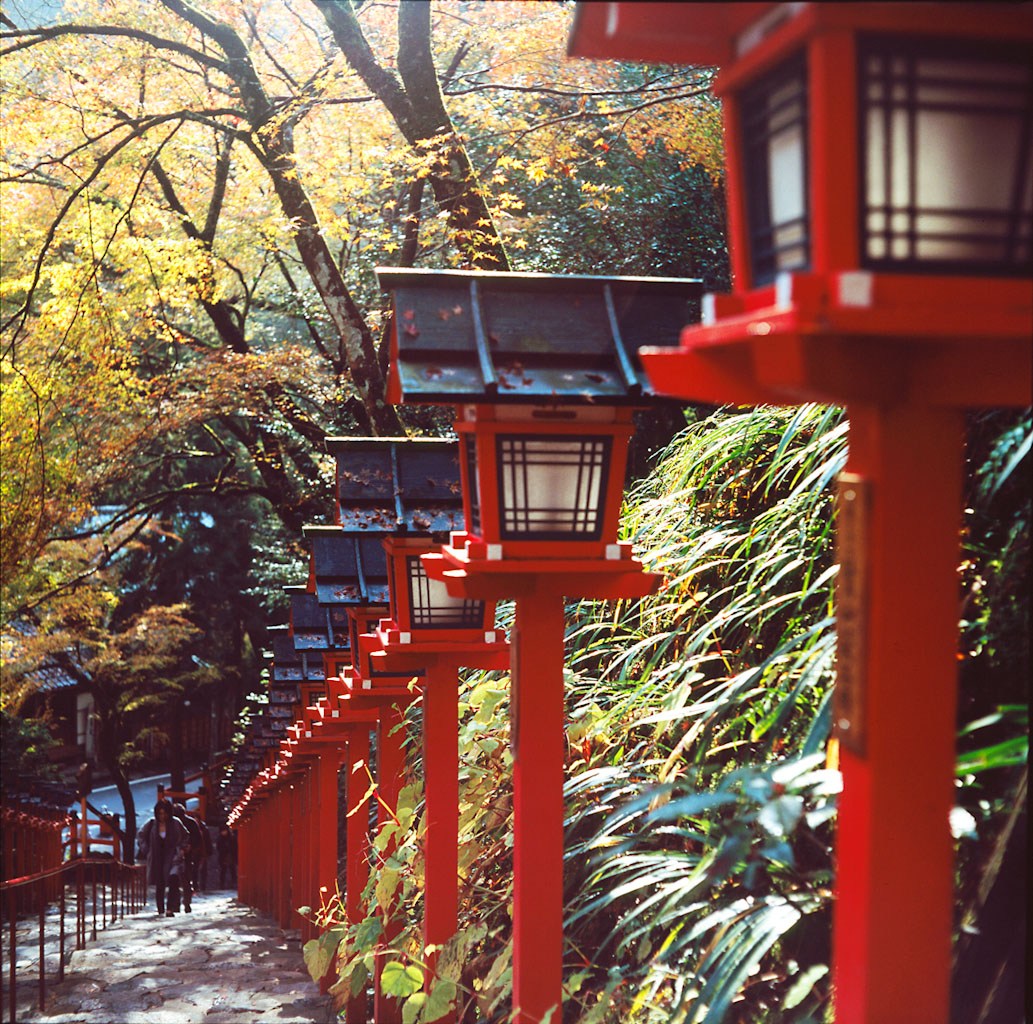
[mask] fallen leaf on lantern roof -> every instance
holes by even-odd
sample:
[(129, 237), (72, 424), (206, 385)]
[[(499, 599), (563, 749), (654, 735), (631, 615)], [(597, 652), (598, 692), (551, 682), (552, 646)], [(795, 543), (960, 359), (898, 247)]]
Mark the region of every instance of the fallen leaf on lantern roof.
[(463, 306), (456, 304), (452, 309), (452, 313), (457, 316), (461, 315), (463, 311)]
[(452, 315), (450, 311), (442, 308), (437, 310), (437, 317), (443, 321), (447, 321)]
[(414, 318), (415, 314), (413, 309), (407, 309), (402, 314), (405, 319), (411, 320)]
[(420, 332), (414, 325), (410, 324), (405, 326), (404, 331), (405, 334), (411, 337), (418, 337)]
[(590, 372), (586, 372), (585, 377), (590, 380), (597, 383), (602, 383), (605, 379), (602, 375)]

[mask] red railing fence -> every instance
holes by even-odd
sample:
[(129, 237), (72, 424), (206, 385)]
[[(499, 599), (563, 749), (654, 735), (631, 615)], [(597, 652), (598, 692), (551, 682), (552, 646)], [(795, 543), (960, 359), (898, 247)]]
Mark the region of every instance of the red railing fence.
[[(47, 974), (46, 945), (48, 927), (57, 931), (57, 949), (50, 954), (56, 961), (52, 974), (54, 982), (64, 980), (67, 905), (70, 895), (75, 903), (75, 948), (80, 949), (97, 937), (99, 909), (101, 930), (127, 914), (136, 913), (146, 905), (146, 866), (127, 864), (108, 856), (74, 858), (58, 866), (0, 883), (0, 904), (4, 927), (0, 929), (0, 991), (5, 987), (9, 1013), (6, 1019), (15, 1024), (17, 1011), (17, 978), (18, 950), (38, 946), (38, 999), (40, 1008), (45, 1004)], [(56, 902), (56, 921), (48, 921), (47, 909)], [(36, 914), (24, 911), (31, 906)]]

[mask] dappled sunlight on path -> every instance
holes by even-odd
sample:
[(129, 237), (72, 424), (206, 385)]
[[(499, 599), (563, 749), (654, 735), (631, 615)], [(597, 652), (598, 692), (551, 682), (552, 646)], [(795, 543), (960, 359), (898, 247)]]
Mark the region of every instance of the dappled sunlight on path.
[(71, 955), (63, 983), (47, 987), (46, 1008), (18, 1020), (59, 1024), (246, 1024), (257, 1021), (281, 1024), (321, 1024), (335, 1020), (328, 998), (319, 994), (303, 964), (299, 932), (282, 932), (274, 922), (239, 902), (231, 891), (195, 895), (192, 913), (181, 913), (172, 918), (159, 918), (152, 902), (148, 910), (110, 926), (85, 948)]

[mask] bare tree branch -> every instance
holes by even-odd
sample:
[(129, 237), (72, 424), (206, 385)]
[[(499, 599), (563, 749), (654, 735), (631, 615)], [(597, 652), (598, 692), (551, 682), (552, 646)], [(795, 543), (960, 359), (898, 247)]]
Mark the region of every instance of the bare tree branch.
[(156, 35), (147, 31), (126, 26), (106, 25), (63, 24), (54, 26), (4, 32), (0, 32), (0, 40), (17, 39), (21, 40), (11, 46), (0, 48), (0, 58), (22, 49), (56, 38), (67, 35), (109, 36), (138, 39), (159, 49), (170, 50), (189, 57), (199, 64), (226, 74), (230, 73), (228, 65), (185, 44)]

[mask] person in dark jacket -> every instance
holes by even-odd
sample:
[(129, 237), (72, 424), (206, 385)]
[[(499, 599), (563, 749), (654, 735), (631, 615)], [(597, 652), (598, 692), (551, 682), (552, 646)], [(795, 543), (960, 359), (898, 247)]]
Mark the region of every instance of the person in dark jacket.
[(201, 825), (188, 813), (184, 805), (180, 803), (172, 803), (172, 814), (183, 828), (188, 837), (188, 845), (185, 851), (183, 870), (179, 874), (184, 912), (190, 912), (197, 864), (203, 854), (204, 849)]
[(187, 834), (180, 823), (173, 817), (171, 805), (168, 800), (159, 800), (154, 809), (154, 817), (145, 824), (139, 833), (137, 853), (138, 858), (147, 861), (147, 882), (156, 887), (156, 902), (159, 916), (173, 916), (174, 912), (171, 905), (166, 909), (166, 890), (175, 879), (178, 866), (183, 864), (182, 850), (188, 839)]

